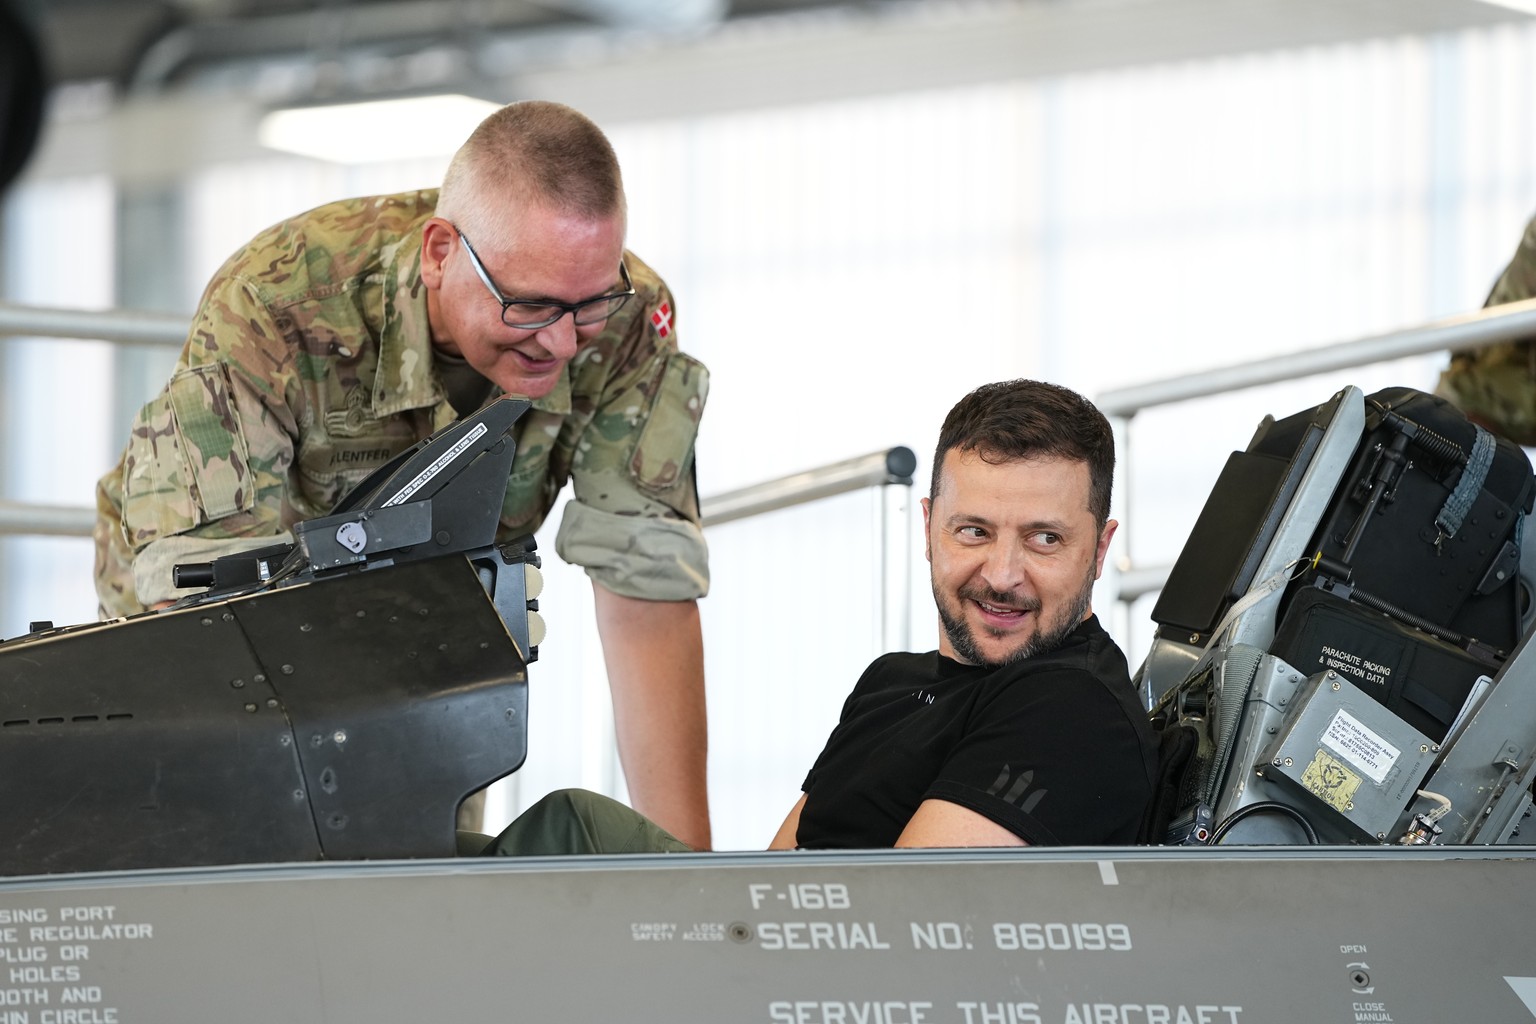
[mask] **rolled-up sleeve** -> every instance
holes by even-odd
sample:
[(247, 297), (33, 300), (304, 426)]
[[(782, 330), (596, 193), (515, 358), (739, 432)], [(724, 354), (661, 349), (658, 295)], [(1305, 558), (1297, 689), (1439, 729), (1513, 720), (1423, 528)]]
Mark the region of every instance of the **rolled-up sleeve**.
[(556, 540), (556, 550), (564, 560), (583, 566), (589, 577), (617, 595), (652, 600), (688, 601), (705, 595), (709, 587), (707, 549), (701, 528), (690, 520), (628, 516), (602, 511), (572, 500), (566, 506)]
[[(654, 317), (646, 316), (627, 347), (627, 367), (610, 379), (603, 400), (584, 430), (573, 457), (571, 474), (575, 499), (566, 506), (555, 547), (563, 559), (582, 566), (593, 580), (618, 595), (653, 600), (689, 600), (706, 595), (709, 583), (707, 547), (703, 536), (694, 465), (694, 447), (708, 393), (709, 373), (701, 362), (675, 349), (673, 339), (653, 331)], [(658, 303), (670, 311), (670, 297), (663, 288)]]

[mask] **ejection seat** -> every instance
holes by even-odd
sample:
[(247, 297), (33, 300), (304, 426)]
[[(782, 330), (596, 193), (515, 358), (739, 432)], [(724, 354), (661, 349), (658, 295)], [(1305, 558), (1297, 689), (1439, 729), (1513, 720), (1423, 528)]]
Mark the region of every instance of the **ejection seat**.
[[(1517, 580), (1523, 520), (1532, 503), (1532, 469), (1520, 449), (1473, 426), (1441, 400), (1405, 388), (1365, 395), (1349, 386), (1321, 405), (1278, 421), (1266, 416), (1246, 449), (1230, 456), (1155, 606), (1156, 636), (1134, 680), (1161, 733), (1164, 777), (1143, 837), (1153, 843), (1373, 843), (1434, 840), (1446, 808), (1443, 795), (1421, 796), (1419, 787), (1441, 769), (1498, 676), (1506, 704), (1531, 705), (1531, 735), (1497, 785), (1519, 815), (1531, 805), (1516, 783), (1536, 771), (1536, 656), (1509, 658), (1532, 624), (1529, 581)], [(1468, 794), (1479, 784), (1463, 777)], [(1485, 715), (1480, 732), (1495, 728)]]

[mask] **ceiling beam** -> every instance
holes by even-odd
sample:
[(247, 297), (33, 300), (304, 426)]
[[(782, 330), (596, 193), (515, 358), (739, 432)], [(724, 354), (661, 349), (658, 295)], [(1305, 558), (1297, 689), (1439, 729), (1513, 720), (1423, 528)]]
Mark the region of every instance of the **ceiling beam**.
[[(1530, 17), (1474, 0), (971, 0), (965, 3), (889, 4), (844, 7), (814, 15), (734, 20), (706, 34), (546, 30), (485, 35), (477, 41), (464, 77), (506, 99), (541, 97), (570, 103), (608, 126), (630, 120), (708, 115), (880, 94), (1084, 73), (1131, 66), (1466, 29)], [(108, 172), (134, 179), (171, 180), (197, 166), (263, 155), (254, 135), (261, 110), (246, 90), (181, 90), (123, 101), (101, 116), (52, 122), (30, 170), (34, 176)]]

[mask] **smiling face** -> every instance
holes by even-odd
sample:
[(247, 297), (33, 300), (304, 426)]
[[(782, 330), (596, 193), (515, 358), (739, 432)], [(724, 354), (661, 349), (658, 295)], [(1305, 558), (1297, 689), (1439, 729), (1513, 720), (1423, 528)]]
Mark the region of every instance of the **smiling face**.
[[(464, 358), (472, 368), (511, 395), (540, 398), (554, 390), (564, 368), (582, 344), (604, 330), (605, 322), (577, 327), (569, 313), (541, 330), (518, 330), (502, 323), (500, 306), (478, 274), (452, 223), (433, 217), (423, 228), (422, 278), (427, 287), (428, 314), (433, 344), (444, 352)], [(607, 217), (590, 217), (562, 211), (535, 201), (520, 208), (513, 223), (501, 232), (485, 234), (493, 249), (477, 236), (472, 240), (488, 275), (506, 299), (578, 302), (621, 290), (620, 271), (625, 226), (622, 212)]]
[(965, 664), (999, 666), (1051, 650), (1091, 613), (1091, 592), (1117, 525), (1112, 519), (1100, 530), (1089, 507), (1090, 476), (1087, 463), (1049, 456), (989, 464), (977, 451), (950, 450), (944, 455), (936, 494), (922, 502), (933, 589), (942, 627), (939, 652)]

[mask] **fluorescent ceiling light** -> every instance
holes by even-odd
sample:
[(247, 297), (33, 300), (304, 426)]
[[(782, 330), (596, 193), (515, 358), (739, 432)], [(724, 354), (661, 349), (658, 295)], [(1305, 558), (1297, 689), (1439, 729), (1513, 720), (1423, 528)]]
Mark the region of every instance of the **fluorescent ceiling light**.
[(460, 94), (423, 96), (282, 109), (264, 115), (257, 134), (263, 146), (338, 163), (359, 163), (442, 155), (454, 152), (484, 118), (499, 107), (494, 103)]
[(1482, 0), (1483, 3), (1506, 8), (1524, 13), (1536, 15), (1536, 0)]

